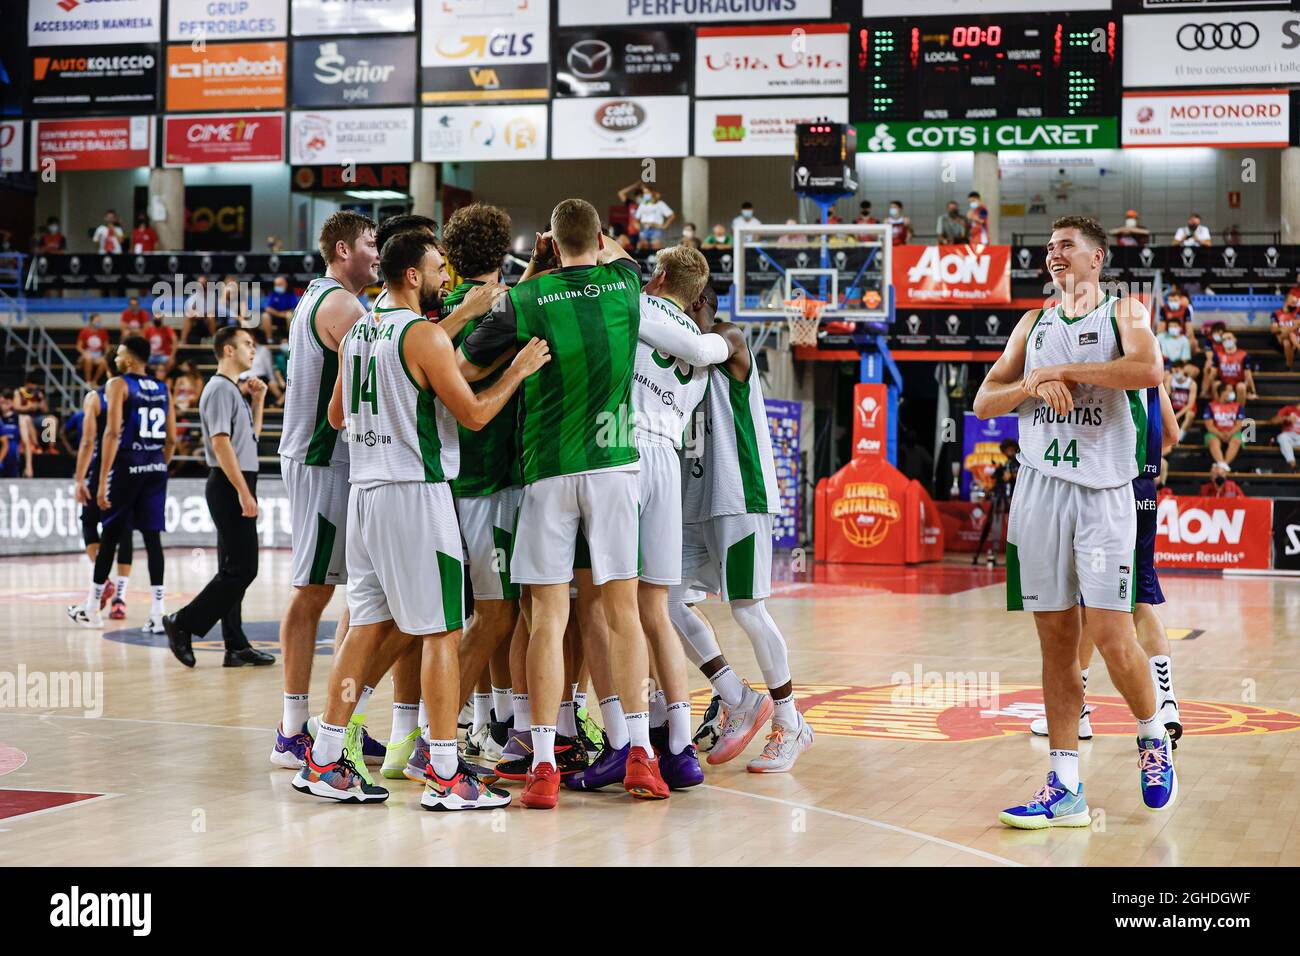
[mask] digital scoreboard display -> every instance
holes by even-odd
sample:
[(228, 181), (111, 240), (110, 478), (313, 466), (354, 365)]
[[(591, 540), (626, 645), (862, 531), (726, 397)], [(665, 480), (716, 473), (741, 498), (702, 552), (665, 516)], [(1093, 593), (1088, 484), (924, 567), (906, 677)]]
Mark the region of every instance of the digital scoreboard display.
[(1051, 16), (986, 16), (860, 21), (851, 40), (854, 81), (854, 118), (859, 121), (882, 120), (897, 121), (1107, 116), (1118, 112), (1119, 64), (1118, 23), (1105, 15), (1076, 14)]

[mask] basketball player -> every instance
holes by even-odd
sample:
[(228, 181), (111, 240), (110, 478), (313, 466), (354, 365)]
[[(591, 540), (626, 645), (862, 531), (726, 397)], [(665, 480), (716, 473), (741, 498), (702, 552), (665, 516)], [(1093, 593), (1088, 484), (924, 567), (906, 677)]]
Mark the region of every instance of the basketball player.
[(459, 372), (449, 337), (423, 315), (435, 309), (447, 277), (441, 256), (427, 235), (409, 231), (387, 241), (380, 260), (388, 285), (388, 304), (354, 326), (341, 344), (340, 372), (329, 404), (329, 420), (336, 429), (346, 424), (352, 450), (347, 538), (351, 627), (331, 667), (329, 701), (316, 738), (308, 745), (304, 766), (293, 782), (295, 790), (345, 802), (377, 802), (388, 798), (385, 789), (365, 783), (344, 744), (345, 724), (353, 707), (347, 693), (388, 643), (422, 640), (422, 695), (429, 710), (429, 762), (421, 805), (434, 811), (504, 806), (509, 794), (489, 787), (456, 754), (456, 720), (460, 677), (457, 658), (462, 620), (462, 571), (460, 538), (449, 484), (458, 472), (457, 420), (476, 429), (487, 425), (525, 378), (548, 361), (546, 343), (528, 342), (496, 384), (476, 396)]
[[(1181, 719), (1173, 686), (1169, 638), (1154, 606), (1165, 602), (1154, 564), (1157, 523), (1156, 483), (1162, 458), (1178, 441), (1181, 434), (1170, 397), (1162, 386), (1146, 389), (1147, 421), (1146, 454), (1142, 472), (1132, 483), (1136, 507), (1137, 537), (1135, 559), (1135, 595), (1134, 618), (1138, 642), (1148, 658), (1157, 699), (1160, 721), (1170, 733), (1174, 749), (1182, 733)], [(1080, 642), (1079, 663), (1085, 700), (1079, 719), (1079, 739), (1091, 739), (1092, 733), (1086, 696), (1093, 645), (1085, 630)], [(1037, 718), (1030, 724), (1030, 731), (1037, 736), (1048, 736), (1047, 718)]]
[[(1079, 775), (1078, 719), (1084, 700), (1078, 665), (1079, 642), (1083, 633), (1101, 652), (1112, 680), (1137, 719), (1141, 796), (1148, 809), (1158, 812), (1171, 806), (1177, 790), (1170, 735), (1160, 723), (1153, 684), (1133, 627), (1136, 512), (1131, 484), (1145, 466), (1147, 411), (1140, 391), (1160, 384), (1164, 369), (1145, 307), (1132, 298), (1112, 298), (1100, 289), (1100, 270), (1106, 254), (1106, 235), (1093, 218), (1070, 216), (1056, 220), (1046, 254), (1047, 268), (1060, 295), (1060, 305), (1025, 313), (979, 390), (974, 409), (981, 420), (1018, 410), (1021, 467), (1009, 517), (1007, 567), (1008, 609), (1033, 611), (1043, 657), (1043, 680), (1052, 765), (1045, 784), (1027, 803), (1004, 810), (998, 819), (1009, 827), (1089, 826), (1090, 816)], [(1087, 608), (1086, 621), (1080, 613), (1080, 600)]]
[[(91, 488), (97, 489), (103, 430), (102, 417), (107, 409), (102, 386), (99, 390), (88, 391), (82, 402), (82, 430), (78, 448), (75, 475), (75, 496), (81, 507), (82, 536), (87, 555), (93, 567), (100, 547), (100, 512)], [(100, 611), (111, 600), (109, 619), (122, 620), (126, 615), (125, 594), (130, 575), (133, 557), (132, 534), (128, 532), (122, 536), (118, 549), (117, 580), (108, 582), (100, 601)], [(91, 590), (94, 587), (92, 570)]]
[[(686, 314), (699, 304), (709, 277), (709, 265), (700, 252), (684, 245), (661, 250), (656, 259), (656, 271), (640, 297), (641, 314), (632, 393), (639, 461), (640, 567), (638, 606), (660, 689), (652, 709), (663, 706), (668, 738), (658, 746), (661, 775), (671, 789), (684, 789), (704, 783), (692, 739), (686, 659), (668, 613), (668, 588), (682, 583), (682, 502), (679, 452), (685, 427), (709, 384), (709, 366), (727, 359), (731, 348), (721, 335), (701, 333), (697, 322)], [(565, 780), (570, 789), (595, 790), (623, 779), (630, 743), (624, 722), (610, 717), (607, 706), (613, 689), (603, 685), (608, 663), (592, 656), (604, 657), (608, 650), (584, 633), (587, 655), (606, 718), (607, 745), (591, 767)], [(652, 731), (657, 724), (652, 713)]]
[(152, 635), (165, 633), (162, 622), (164, 614), (164, 558), (160, 536), (165, 524), (167, 471), (176, 443), (175, 418), (167, 387), (146, 372), (151, 347), (143, 336), (125, 335), (115, 354), (118, 375), (105, 385), (106, 422), (102, 443), (96, 494), (103, 534), (94, 569), (93, 590), (83, 606), (69, 606), (68, 616), (83, 627), (102, 628), (100, 608), (113, 562), (123, 537), (130, 535), (133, 528), (141, 532), (147, 552), (152, 598), (149, 618), (141, 630)]
[(550, 809), (556, 805), (560, 780), (555, 751), (556, 723), (565, 686), (563, 637), (570, 612), (569, 590), (579, 529), (589, 545), (593, 583), (600, 588), (610, 633), (612, 678), (624, 701), (636, 701), (637, 711), (625, 714), (631, 743), (623, 786), (635, 796), (659, 800), (669, 796), (649, 739), (648, 708), (641, 703), (649, 672), (647, 649), (637, 610), (638, 459), (631, 424), (631, 390), (640, 312), (640, 271), (624, 251), (602, 234), (599, 214), (587, 201), (567, 198), (554, 208), (546, 236), (560, 267), (515, 286), (488, 320), (478, 325), (461, 347), (461, 367), (470, 378), (482, 378), (500, 360), (535, 335), (549, 342), (554, 360), (526, 384), (522, 394), (519, 433), (524, 488), (510, 569), (513, 582), (530, 587), (527, 681), (531, 727), (532, 764), (521, 800), (526, 808)]
[[(814, 741), (813, 730), (796, 710), (786, 642), (764, 603), (771, 592), (773, 515), (779, 513), (779, 493), (761, 383), (743, 331), (730, 323), (712, 324), (712, 310), (702, 314), (701, 329), (720, 333), (730, 348), (726, 361), (710, 368), (703, 432), (697, 426), (695, 440), (688, 444), (684, 469), (683, 583), (670, 591), (669, 607), (672, 620), (687, 645), (687, 654), (711, 682), (725, 709), (719, 712), (721, 731), (706, 760), (713, 765), (725, 763), (741, 753), (769, 717), (772, 721), (763, 752), (747, 764), (750, 772), (787, 772)], [(687, 584), (720, 594), (752, 645), (770, 694), (759, 694), (741, 681), (729, 667), (708, 624), (686, 605)]]

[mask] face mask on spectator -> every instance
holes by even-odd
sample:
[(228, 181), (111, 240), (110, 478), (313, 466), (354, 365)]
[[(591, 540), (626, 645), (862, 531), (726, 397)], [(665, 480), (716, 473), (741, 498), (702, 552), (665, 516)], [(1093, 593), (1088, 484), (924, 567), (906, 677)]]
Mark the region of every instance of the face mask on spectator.
[(281, 294), (285, 293), (287, 290), (287, 285), (280, 283), (276, 283), (274, 287), (275, 292)]
[(684, 228), (682, 234), (684, 239), (689, 239), (694, 237), (695, 233), (694, 229)]
[(1232, 403), (1236, 401), (1236, 395), (1235, 391), (1229, 391), (1225, 392), (1225, 402)]
[(1212, 340), (1217, 343), (1222, 341), (1222, 334), (1217, 332), (1212, 334)]
[(1225, 338), (1222, 343), (1225, 351), (1230, 352), (1235, 351), (1236, 345), (1235, 339), (1231, 338)]
[(1130, 218), (1126, 218), (1125, 223), (1126, 227), (1132, 228), (1137, 226), (1138, 220), (1132, 217), (1128, 217)]
[(51, 223), (48, 227), (48, 231), (52, 234), (58, 234), (60, 231), (60, 225), (57, 223)]
[(969, 207), (972, 211), (978, 209), (980, 204), (978, 200), (972, 199), (969, 203)]
[(1181, 326), (1177, 325), (1169, 325), (1169, 331), (1171, 335), (1177, 337), (1182, 335), (1183, 331)]
[(741, 213), (742, 217), (746, 219), (752, 218), (753, 214), (753, 211), (749, 209), (743, 209)]
[(896, 218), (900, 217), (901, 213), (901, 209), (892, 205), (889, 209), (889, 214), (891, 218)]
[(651, 203), (653, 198), (652, 194), (648, 192), (644, 192), (641, 197), (641, 203)]

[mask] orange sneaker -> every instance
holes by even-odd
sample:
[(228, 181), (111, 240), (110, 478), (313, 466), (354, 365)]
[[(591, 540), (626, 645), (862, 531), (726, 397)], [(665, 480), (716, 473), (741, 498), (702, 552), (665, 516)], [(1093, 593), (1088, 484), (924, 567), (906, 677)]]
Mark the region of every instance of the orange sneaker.
[(669, 797), (670, 792), (660, 773), (657, 759), (649, 754), (641, 747), (631, 747), (627, 759), (625, 774), (623, 782), (625, 790), (634, 796), (643, 799), (665, 799)]
[(553, 809), (557, 806), (560, 776), (552, 763), (541, 763), (528, 772), (525, 782), (525, 787), (520, 799), (521, 804), (526, 808), (539, 809)]

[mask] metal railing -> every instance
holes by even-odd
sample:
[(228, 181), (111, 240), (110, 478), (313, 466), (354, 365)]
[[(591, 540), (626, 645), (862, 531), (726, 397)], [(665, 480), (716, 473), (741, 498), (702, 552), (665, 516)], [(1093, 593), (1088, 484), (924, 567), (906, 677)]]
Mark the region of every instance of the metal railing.
[(12, 313), (14, 321), (3, 323), (5, 338), (5, 365), (10, 365), (16, 352), (21, 354), (25, 374), (29, 376), (38, 370), (43, 379), (46, 391), (57, 397), (56, 408), (74, 409), (80, 406), (82, 397), (90, 386), (80, 375), (75, 364), (51, 336), (42, 324), (28, 322), (25, 302), (11, 296), (0, 287), (0, 313)]

